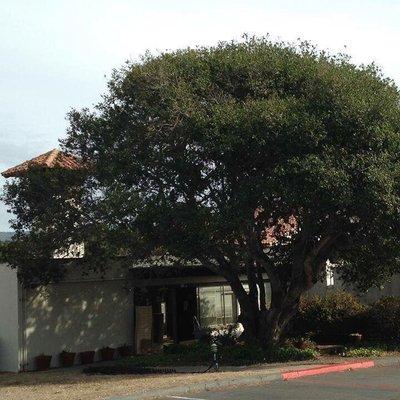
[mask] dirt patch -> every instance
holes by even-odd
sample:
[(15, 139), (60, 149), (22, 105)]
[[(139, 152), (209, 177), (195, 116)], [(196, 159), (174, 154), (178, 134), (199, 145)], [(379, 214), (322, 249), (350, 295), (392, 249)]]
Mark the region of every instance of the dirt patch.
[(67, 371), (34, 373), (10, 374), (0, 375), (0, 400), (7, 400), (74, 400), (102, 400), (112, 396), (132, 395), (136, 392), (190, 384), (225, 377), (251, 375), (254, 371), (213, 373), (201, 374), (175, 374), (167, 376), (150, 375), (146, 376), (86, 376), (77, 371), (73, 373)]
[[(181, 386), (220, 379), (226, 379), (256, 375), (262, 370), (267, 374), (299, 367), (299, 365), (327, 363), (326, 357), (312, 362), (293, 363), (246, 367), (237, 367), (232, 371), (205, 374), (193, 373), (162, 375), (148, 375), (144, 376), (132, 375), (117, 376), (97, 375), (88, 375), (82, 374), (81, 370), (76, 368), (45, 371), (46, 372), (6, 373), (0, 374), (0, 400), (102, 400), (112, 396), (131, 395), (138, 392), (149, 391), (177, 386)], [(342, 358), (336, 359), (330, 358), (329, 363), (348, 361)]]

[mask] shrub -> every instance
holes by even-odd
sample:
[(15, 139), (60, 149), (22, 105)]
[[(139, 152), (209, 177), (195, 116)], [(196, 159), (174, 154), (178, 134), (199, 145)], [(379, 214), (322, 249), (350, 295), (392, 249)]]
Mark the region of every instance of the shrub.
[[(256, 344), (238, 344), (231, 346), (219, 346), (220, 363), (224, 365), (248, 365), (262, 363), (281, 362), (307, 360), (315, 358), (317, 354), (316, 350), (310, 349), (301, 350), (292, 346), (282, 347), (270, 347), (265, 349)], [(135, 356), (118, 361), (117, 364), (125, 368), (140, 368), (182, 365), (203, 365), (210, 364), (212, 360), (212, 353), (209, 345), (204, 345), (202, 342), (190, 345), (174, 345), (166, 347), (165, 352), (161, 354), (156, 354), (141, 356)]]
[(400, 297), (386, 297), (380, 299), (372, 305), (367, 314), (366, 334), (369, 339), (372, 339), (386, 341), (400, 341)]
[(347, 350), (345, 350), (344, 355), (347, 357), (380, 357), (384, 355), (385, 353), (384, 349), (369, 347), (358, 347), (360, 348), (355, 348)]
[(197, 341), (189, 344), (172, 344), (164, 347), (164, 354), (174, 355), (178, 355), (183, 356), (189, 354), (195, 354), (200, 356), (203, 355), (210, 356), (211, 352), (210, 344), (201, 341)]
[(0, 242), (0, 263), (6, 262), (6, 254), (8, 246), (8, 242)]
[(310, 296), (306, 296), (301, 299), (298, 316), (293, 324), (292, 335), (297, 336), (308, 336), (314, 338), (317, 342), (324, 343), (331, 342), (342, 343), (346, 341), (350, 333), (354, 333), (362, 330), (363, 322), (366, 308), (355, 296), (350, 293), (342, 291), (333, 291), (323, 296), (316, 295)]
[(284, 343), (288, 346), (292, 346), (299, 349), (309, 349), (316, 350), (317, 346), (317, 344), (313, 341), (307, 337), (292, 337), (294, 338), (290, 338)]
[(139, 368), (159, 366), (184, 365), (208, 364), (212, 358), (212, 352), (209, 344), (198, 342), (186, 345), (179, 344), (175, 344), (164, 347), (164, 352), (159, 354), (139, 355), (135, 355), (118, 361), (118, 364), (123, 365), (128, 365), (132, 367)]
[(271, 346), (264, 349), (255, 344), (253, 345), (238, 345), (221, 349), (221, 364), (234, 365), (248, 365), (262, 363), (267, 363), (282, 362), (308, 360), (315, 358), (318, 354), (315, 350), (309, 349), (302, 350), (291, 346), (280, 347), (276, 346)]

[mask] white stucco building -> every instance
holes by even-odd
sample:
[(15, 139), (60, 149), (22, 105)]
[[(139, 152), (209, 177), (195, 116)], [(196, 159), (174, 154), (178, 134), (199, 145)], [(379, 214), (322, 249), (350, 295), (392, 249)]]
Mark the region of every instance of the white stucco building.
[(58, 367), (58, 354), (64, 350), (78, 352), (92, 350), (96, 351), (105, 346), (117, 347), (126, 344), (132, 344), (134, 339), (133, 306), (133, 296), (126, 286), (126, 280), (120, 275), (109, 276), (103, 280), (95, 277), (87, 278), (69, 276), (62, 282), (32, 289), (23, 287), (18, 281), (16, 271), (11, 269), (5, 264), (0, 264), (0, 371), (21, 371), (35, 369), (34, 357), (41, 354), (52, 355), (52, 367)]
[[(103, 275), (82, 276), (78, 268), (71, 263), (72, 268), (61, 282), (33, 288), (23, 287), (18, 280), (16, 271), (11, 269), (5, 264), (0, 264), (0, 371), (27, 371), (35, 369), (35, 357), (41, 354), (52, 355), (51, 367), (59, 367), (59, 354), (64, 350), (75, 352), (96, 351), (95, 361), (99, 359), (99, 350), (104, 346), (116, 347), (126, 344), (141, 352), (142, 343), (147, 347), (151, 342), (166, 341), (180, 342), (194, 338), (194, 316), (204, 326), (217, 326), (236, 322), (240, 311), (234, 294), (223, 278), (212, 274), (203, 267), (188, 267), (175, 271), (170, 267), (162, 267), (157, 272), (155, 267), (136, 267), (128, 270), (119, 268), (116, 264)], [(400, 279), (397, 275), (383, 290), (374, 289), (366, 293), (358, 293), (361, 299), (367, 303), (374, 301), (382, 296), (400, 295)], [(330, 277), (328, 282), (321, 282), (314, 287), (311, 292), (322, 294), (342, 286), (339, 279)], [(270, 297), (270, 287), (265, 276), (265, 287), (268, 301)], [(246, 279), (243, 275), (242, 282), (246, 289)], [(80, 364), (80, 359), (76, 356), (75, 363)]]
[[(96, 351), (95, 361), (99, 359), (99, 350), (106, 346), (115, 348), (126, 344), (132, 346), (136, 352), (142, 352), (142, 347), (164, 342), (178, 342), (194, 339), (194, 317), (204, 326), (219, 326), (236, 322), (239, 311), (238, 303), (230, 287), (222, 277), (211, 274), (202, 267), (191, 267), (170, 273), (172, 268), (168, 267), (168, 275), (159, 270), (154, 276), (154, 267), (136, 267), (129, 270), (119, 269), (117, 264), (109, 268), (106, 276), (97, 276), (93, 274), (83, 277), (78, 269), (68, 272), (64, 279), (60, 282), (34, 288), (24, 287), (18, 280), (16, 271), (11, 269), (5, 264), (0, 264), (0, 371), (27, 371), (35, 369), (35, 357), (42, 354), (52, 356), (51, 367), (59, 367), (59, 354), (64, 350), (75, 352)], [(267, 298), (269, 296), (269, 286), (266, 281)], [(74, 363), (79, 364), (81, 359), (77, 356)], [(247, 287), (245, 277), (242, 277), (244, 286)]]

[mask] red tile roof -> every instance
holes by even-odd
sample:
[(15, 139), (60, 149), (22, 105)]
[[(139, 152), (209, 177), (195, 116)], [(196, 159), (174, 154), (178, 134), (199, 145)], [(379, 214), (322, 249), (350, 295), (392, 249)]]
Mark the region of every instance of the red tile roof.
[(8, 169), (1, 174), (6, 178), (11, 177), (19, 177), (23, 175), (30, 170), (35, 169), (53, 169), (60, 168), (58, 169), (78, 170), (83, 168), (82, 164), (78, 158), (74, 156), (66, 154), (57, 149), (53, 149), (53, 150), (38, 156), (30, 160), (24, 162), (18, 165)]

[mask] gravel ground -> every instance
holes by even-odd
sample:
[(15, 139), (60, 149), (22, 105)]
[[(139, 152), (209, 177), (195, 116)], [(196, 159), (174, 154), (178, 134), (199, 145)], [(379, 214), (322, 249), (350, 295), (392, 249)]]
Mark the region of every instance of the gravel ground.
[(102, 400), (112, 396), (130, 395), (138, 391), (152, 390), (206, 381), (226, 377), (251, 375), (255, 370), (250, 371), (230, 372), (199, 374), (150, 375), (142, 376), (87, 376), (77, 372), (73, 373), (66, 371), (54, 371), (38, 373), (10, 374), (0, 374), (0, 400)]
[[(131, 395), (139, 391), (150, 391), (163, 388), (191, 384), (219, 379), (227, 379), (255, 375), (259, 374), (261, 368), (267, 373), (297, 368), (301, 365), (308, 365), (332, 363), (351, 361), (350, 359), (328, 357), (309, 362), (304, 362), (246, 367), (233, 367), (228, 371), (217, 373), (208, 373), (204, 374), (192, 373), (164, 375), (133, 375), (115, 376), (95, 375), (89, 376), (82, 373), (80, 368), (51, 370), (43, 372), (11, 373), (0, 373), (0, 400), (102, 400), (112, 396)], [(203, 369), (198, 366), (198, 370)]]

